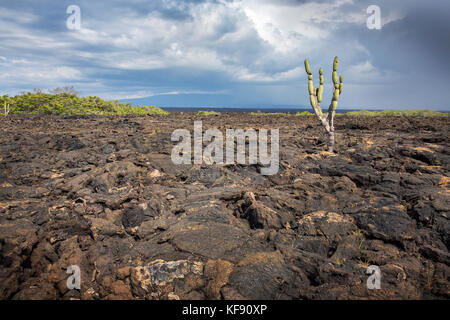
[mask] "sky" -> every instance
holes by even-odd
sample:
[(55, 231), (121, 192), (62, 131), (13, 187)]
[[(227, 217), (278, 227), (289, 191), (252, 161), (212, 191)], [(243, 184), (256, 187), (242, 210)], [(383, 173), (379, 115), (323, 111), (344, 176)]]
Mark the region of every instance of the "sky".
[[(334, 55), (340, 58), (339, 72), (344, 78), (344, 89), (339, 101), (339, 109), (409, 109), (426, 108), (450, 112), (450, 0), (421, 1), (413, 0), (335, 0), (329, 1), (287, 0), (51, 0), (0, 0), (0, 94), (12, 95), (35, 88), (46, 90), (71, 84), (85, 96), (90, 95), (164, 107), (177, 106), (218, 107), (310, 106), (303, 60), (309, 59), (317, 86), (319, 68), (323, 66), (325, 77), (324, 106), (328, 107), (331, 96), (331, 74)], [(371, 4), (380, 7), (381, 29), (369, 29), (367, 21), (374, 13), (366, 10)], [(80, 7), (80, 29), (68, 28), (67, 23), (73, 12), (67, 13), (67, 8), (73, 5)]]

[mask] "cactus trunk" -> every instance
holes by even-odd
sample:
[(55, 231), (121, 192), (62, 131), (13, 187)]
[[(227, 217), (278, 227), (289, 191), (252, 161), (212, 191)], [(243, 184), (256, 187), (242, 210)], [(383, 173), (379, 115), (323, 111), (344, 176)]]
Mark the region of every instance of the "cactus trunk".
[(330, 152), (334, 152), (335, 138), (335, 134), (334, 129), (333, 127), (333, 131), (328, 132), (328, 146), (327, 144), (328, 150), (326, 151)]

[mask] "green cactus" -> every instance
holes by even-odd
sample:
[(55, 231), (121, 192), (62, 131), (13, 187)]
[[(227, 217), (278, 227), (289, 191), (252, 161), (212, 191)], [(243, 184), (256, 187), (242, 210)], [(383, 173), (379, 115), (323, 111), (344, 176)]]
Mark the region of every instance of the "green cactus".
[(320, 82), (319, 87), (317, 91), (317, 98), (319, 103), (323, 102), (322, 101), (323, 95), (323, 89), (324, 81), (323, 70), (321, 67), (319, 70), (319, 76)]
[(310, 80), (308, 82), (308, 87), (310, 95), (314, 95), (314, 87), (313, 82), (314, 81)]
[(327, 113), (323, 114), (321, 107), (321, 103), (323, 98), (323, 88), (324, 82), (323, 69), (319, 68), (319, 75), (320, 83), (317, 89), (314, 88), (313, 80), (313, 76), (310, 69), (309, 60), (304, 60), (305, 69), (308, 76), (308, 89), (310, 96), (310, 101), (312, 108), (326, 130), (329, 136), (328, 147), (328, 152), (334, 152), (335, 138), (334, 122), (335, 112), (337, 108), (339, 98), (342, 93), (343, 85), (343, 76), (338, 77), (337, 71), (339, 62), (337, 57), (335, 57), (333, 63), (332, 82), (333, 80), (333, 97)]
[(305, 60), (304, 65), (305, 63), (305, 69), (307, 73), (307, 74), (312, 76), (312, 73), (311, 73), (309, 64), (308, 60)]
[(318, 92), (317, 94), (318, 98), (318, 102), (320, 103), (322, 102), (323, 94), (323, 85), (320, 85), (319, 89), (318, 87)]
[(333, 71), (332, 76), (333, 83), (336, 85), (338, 84), (338, 79), (337, 72), (335, 71)]
[(333, 101), (337, 101), (339, 97), (340, 93), (339, 89), (335, 89), (333, 95)]

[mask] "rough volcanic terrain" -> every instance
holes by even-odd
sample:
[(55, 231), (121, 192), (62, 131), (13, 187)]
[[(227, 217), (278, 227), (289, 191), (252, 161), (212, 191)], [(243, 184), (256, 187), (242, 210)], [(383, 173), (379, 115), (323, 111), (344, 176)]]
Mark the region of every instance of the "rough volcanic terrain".
[[(174, 113), (167, 116), (127, 117), (62, 117), (12, 116), (0, 118), (0, 299), (449, 299), (450, 295), (450, 199), (450, 184), (449, 118), (359, 117), (337, 116), (336, 121), (337, 139), (336, 154), (324, 152), (326, 139), (317, 118), (294, 116), (256, 116), (233, 113), (202, 117), (188, 113)], [(203, 129), (280, 128), (280, 169), (277, 175), (262, 176), (258, 165), (174, 165), (169, 157), (174, 143), (170, 141), (173, 130), (181, 128), (193, 130), (193, 120), (203, 120)], [(366, 270), (370, 264), (381, 268), (381, 290), (368, 290)], [(77, 264), (81, 271), (81, 290), (68, 290), (66, 269)]]

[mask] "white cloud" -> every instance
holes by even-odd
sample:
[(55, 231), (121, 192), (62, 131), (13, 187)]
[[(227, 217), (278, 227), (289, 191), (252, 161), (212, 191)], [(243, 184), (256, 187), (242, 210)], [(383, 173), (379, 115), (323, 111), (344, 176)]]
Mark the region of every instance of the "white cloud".
[[(160, 1), (160, 10), (138, 15), (134, 11), (128, 10), (99, 15), (94, 19), (85, 17), (82, 5), (82, 29), (78, 31), (67, 30), (57, 38), (41, 32), (31, 32), (20, 23), (8, 22), (8, 29), (12, 30), (12, 36), (4, 37), (2, 46), (18, 49), (49, 50), (58, 58), (50, 60), (53, 64), (64, 61), (64, 55), (89, 60), (90, 63), (102, 68), (115, 68), (123, 70), (155, 70), (178, 67), (183, 67), (222, 72), (239, 81), (258, 82), (273, 82), (289, 80), (301, 76), (301, 58), (326, 47), (328, 39), (333, 36), (328, 29), (323, 28), (322, 24), (359, 23), (361, 19), (355, 19), (354, 12), (344, 16), (340, 11), (343, 5), (351, 4), (353, 0), (339, 0), (328, 3), (306, 3), (298, 6), (284, 5), (269, 1), (238, 0), (234, 2), (224, 1), (216, 2), (184, 3), (183, 11), (192, 18), (173, 20), (161, 14), (161, 10), (176, 9), (180, 3), (175, 1)], [(37, 71), (26, 75), (42, 78), (48, 77), (46, 72)], [(77, 77), (77, 73), (67, 69), (59, 73)], [(26, 21), (35, 21), (36, 17), (32, 15), (22, 15)], [(99, 48), (98, 52), (82, 50), (86, 46)]]
[(17, 86), (23, 85), (25, 81), (28, 87), (42, 87), (42, 85), (49, 86), (59, 86), (61, 82), (76, 82), (83, 79), (83, 73), (74, 67), (62, 66), (56, 66), (47, 62), (41, 62), (22, 58), (20, 59), (1, 59), (0, 64), (2, 68), (2, 72), (0, 72), (0, 84), (8, 83), (8, 85)]
[(193, 90), (191, 91), (178, 91), (162, 92), (162, 93), (147, 95), (150, 96), (170, 95), (190, 94), (207, 94), (212, 95), (225, 94), (229, 92), (226, 90), (213, 91), (197, 90)]
[(35, 14), (33, 14), (24, 10), (18, 11), (20, 10), (15, 10), (4, 7), (1, 7), (0, 14), (0, 21), (8, 20), (18, 22), (16, 23), (24, 24), (28, 24), (34, 22), (35, 22), (40, 18)]
[[(404, 83), (407, 76), (378, 69), (380, 62), (390, 58), (377, 56), (377, 49), (371, 48), (372, 52), (363, 45), (361, 35), (368, 35), (366, 25), (368, 1), (342, 0), (320, 1), (272, 0), (235, 0), (199, 1), (153, 0), (105, 1), (79, 0), (82, 16), (82, 29), (78, 31), (65, 29), (66, 10), (62, 7), (60, 21), (50, 21), (47, 13), (51, 0), (43, 1), (46, 5), (17, 6), (26, 9), (0, 8), (0, 29), (8, 31), (0, 33), (0, 88), (10, 91), (19, 88), (60, 86), (64, 84), (73, 84), (85, 94), (98, 94), (108, 98), (136, 98), (161, 94), (206, 93), (225, 91), (230, 87), (254, 86), (262, 91), (270, 87), (272, 91), (263, 93), (268, 97), (282, 86), (277, 97), (301, 95), (304, 88), (303, 60), (309, 57), (312, 68), (324, 67), (326, 74), (330, 74), (330, 65), (335, 54), (342, 58), (340, 66), (347, 84), (354, 87), (383, 83)], [(383, 26), (402, 19), (408, 12), (405, 6), (384, 0), (380, 0)], [(212, 73), (224, 79), (220, 84), (209, 85), (216, 80), (208, 78)], [(145, 74), (159, 75), (158, 80), (148, 83)], [(165, 77), (165, 72), (181, 76), (183, 80)], [(383, 39), (374, 37), (382, 45)], [(140, 75), (131, 80), (133, 74)]]
[(382, 72), (376, 68), (374, 66), (369, 60), (351, 66), (346, 70), (345, 75), (346, 81), (352, 84), (364, 85), (371, 84), (381, 84), (385, 85), (392, 84), (396, 82), (401, 80), (404, 75), (393, 71), (386, 71)]

